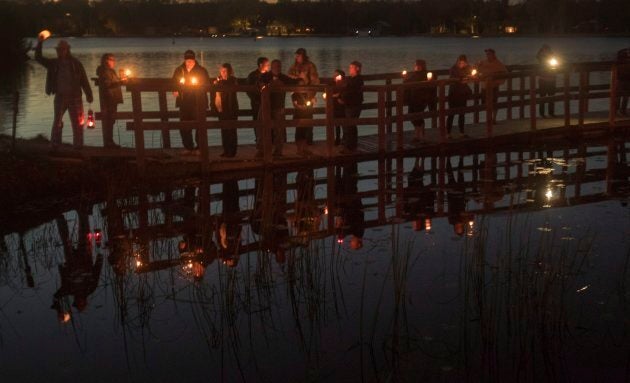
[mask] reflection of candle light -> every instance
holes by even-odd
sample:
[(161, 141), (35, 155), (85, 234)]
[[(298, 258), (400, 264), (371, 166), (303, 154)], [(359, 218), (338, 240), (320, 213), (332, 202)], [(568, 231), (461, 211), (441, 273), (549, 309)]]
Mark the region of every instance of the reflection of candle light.
[(551, 199), (553, 196), (552, 190), (549, 187), (546, 191), (545, 196), (547, 199)]
[(137, 260), (136, 263), (136, 267), (138, 267), (138, 268), (142, 266), (142, 262), (139, 260)]
[(306, 106), (309, 107), (312, 105), (311, 101), (306, 101)]
[(181, 77), (179, 81), (180, 83), (181, 84), (185, 84), (185, 78), (183, 77), (182, 78)]
[(337, 238), (337, 243), (339, 244), (343, 244), (344, 242), (344, 237), (343, 235), (339, 235)]
[(403, 76), (406, 76), (407, 75), (407, 71), (405, 70), (403, 70), (402, 73)]
[(433, 73), (432, 72), (428, 72), (427, 75), (427, 80), (432, 80), (433, 76)]
[(46, 40), (47, 39), (51, 36), (51, 32), (47, 30), (42, 30), (39, 34), (39, 35), (42, 40)]
[(432, 223), (430, 218), (426, 218), (425, 221), (425, 228), (427, 232), (431, 231), (432, 227), (431, 225)]
[(476, 76), (478, 72), (477, 71), (476, 69), (472, 69), (471, 74), (472, 76)]
[(191, 82), (192, 85), (197, 85), (198, 81), (196, 77), (192, 77)]
[(322, 96), (324, 100), (325, 99), (327, 98), (327, 94), (325, 93), (324, 92)]
[(66, 312), (64, 314), (63, 312), (63, 317), (62, 322), (65, 323), (69, 322), (71, 318), (71, 317), (70, 313)]
[(340, 81), (342, 80), (342, 76), (341, 75), (337, 75), (335, 78), (336, 81)]
[(324, 208), (324, 214), (327, 215), (328, 213), (328, 208), (326, 205)]

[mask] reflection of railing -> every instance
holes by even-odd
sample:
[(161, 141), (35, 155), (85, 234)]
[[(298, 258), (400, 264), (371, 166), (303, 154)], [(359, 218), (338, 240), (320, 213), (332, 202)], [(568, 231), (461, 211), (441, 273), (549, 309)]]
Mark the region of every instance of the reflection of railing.
[[(354, 185), (350, 190), (356, 189), (359, 182), (361, 186), (354, 195), (343, 195), (343, 199), (354, 199), (359, 201), (362, 229), (378, 227), (389, 223), (442, 218), (458, 218), (508, 211), (533, 211), (551, 207), (571, 206), (602, 201), (627, 193), (630, 170), (624, 141), (610, 141), (604, 144), (566, 146), (561, 144), (536, 151), (515, 148), (467, 153), (466, 161), (453, 166), (454, 156), (438, 156), (425, 158), (423, 180), (431, 180), (420, 188), (410, 186), (408, 161), (399, 158), (394, 170), (388, 169), (381, 163), (376, 174), (365, 174), (352, 180)], [(239, 197), (251, 196), (262, 199), (254, 209), (263, 208), (259, 215), (266, 224), (277, 225), (270, 217), (280, 215), (289, 228), (302, 218), (299, 212), (300, 204), (308, 204), (316, 219), (326, 222), (306, 234), (306, 240), (326, 238), (339, 232), (336, 216), (340, 210), (339, 192), (349, 190), (336, 176), (339, 167), (346, 168), (346, 164), (326, 167), (326, 179), (315, 181), (307, 188), (325, 188), (325, 192), (307, 201), (286, 201), (286, 192), (294, 191), (295, 195), (304, 194), (304, 185), (299, 182), (287, 183), (287, 172), (265, 172), (257, 181), (259, 187), (239, 190)], [(179, 223), (166, 213), (162, 222), (149, 223), (148, 212), (160, 209), (166, 212), (170, 210), (165, 202), (148, 202), (147, 198), (141, 197), (137, 205), (129, 207), (125, 214), (137, 215), (138, 226), (131, 230), (137, 237), (149, 241), (159, 238), (171, 238), (197, 230), (200, 236), (208, 235), (207, 228), (214, 228), (224, 218), (223, 214), (211, 215), (208, 207), (211, 201), (223, 201), (230, 197), (224, 193), (210, 193), (210, 183), (202, 181), (198, 189), (196, 200), (187, 202), (192, 206), (198, 203), (198, 217), (192, 222), (184, 220)], [(239, 255), (269, 247), (263, 229), (257, 241), (244, 243), (239, 248)], [(288, 237), (281, 239), (291, 246), (303, 245), (305, 235), (288, 229)], [(609, 159), (606, 168), (587, 169), (586, 160), (604, 156)], [(421, 212), (409, 211), (409, 201), (421, 195), (428, 200)], [(253, 209), (237, 212), (237, 220), (241, 225), (252, 224)], [(554, 173), (549, 162), (545, 164), (540, 162), (548, 157), (559, 164), (560, 172)], [(585, 191), (584, 185), (606, 184), (602, 191), (592, 187)], [(454, 197), (456, 193), (462, 205), (457, 205)], [(177, 204), (177, 200), (169, 199), (168, 204)], [(458, 180), (455, 175), (459, 173), (463, 176)], [(174, 260), (173, 265), (182, 263)], [(165, 193), (172, 195), (172, 190)]]
[[(127, 123), (128, 128), (134, 130), (138, 164), (143, 169), (145, 156), (144, 131), (162, 131), (164, 148), (170, 148), (169, 131), (179, 129), (199, 129), (202, 166), (208, 163), (207, 129), (226, 129), (261, 128), (265, 163), (273, 162), (271, 142), (272, 126), (280, 125), (286, 127), (311, 126), (325, 129), (326, 156), (334, 157), (337, 153), (334, 147), (334, 127), (342, 125), (368, 125), (377, 127), (377, 153), (388, 152), (388, 142), (394, 142), (393, 151), (402, 151), (404, 142), (404, 123), (408, 121), (429, 118), (439, 130), (440, 143), (446, 140), (446, 118), (450, 115), (461, 113), (472, 113), (474, 122), (478, 124), (485, 115), (486, 137), (494, 135), (494, 123), (491, 117), (493, 110), (504, 110), (507, 120), (529, 118), (531, 131), (537, 129), (536, 106), (542, 103), (562, 102), (563, 127), (574, 126), (572, 118), (577, 118), (577, 126), (584, 126), (589, 108), (589, 100), (608, 99), (608, 124), (613, 127), (616, 123), (617, 95), (617, 65), (609, 62), (567, 64), (553, 71), (561, 83), (556, 96), (538, 97), (536, 79), (539, 74), (537, 66), (511, 66), (509, 73), (481, 79), (472, 76), (468, 81), (474, 86), (471, 106), (460, 108), (448, 108), (446, 90), (453, 80), (443, 78), (449, 74), (446, 70), (433, 71), (435, 80), (417, 83), (394, 83), (401, 79), (402, 74), (387, 74), (365, 75), (366, 84), (364, 91), (368, 97), (377, 100), (363, 105), (366, 117), (355, 119), (338, 119), (333, 117), (333, 99), (329, 96), (325, 101), (325, 107), (314, 107), (315, 114), (324, 118), (272, 121), (270, 107), (270, 93), (275, 92), (311, 91), (333, 94), (335, 85), (266, 87), (262, 91), (261, 120), (208, 121), (206, 117), (214, 117), (216, 113), (208, 111), (204, 101), (200, 101), (197, 121), (170, 121), (179, 116), (176, 111), (168, 110), (167, 93), (181, 89), (181, 85), (173, 83), (170, 79), (131, 79), (126, 87), (131, 94), (133, 112), (118, 112), (117, 119), (133, 121)], [(416, 87), (430, 87), (437, 91), (436, 110), (422, 113), (405, 113), (405, 91)], [(196, 87), (194, 92), (221, 91), (246, 92), (259, 90), (252, 86), (221, 87), (209, 85)], [(494, 106), (493, 88), (489, 86), (483, 101), (480, 82), (500, 79), (506, 80), (499, 88), (499, 102)], [(144, 111), (142, 95), (157, 92), (159, 111)], [(593, 84), (591, 78), (598, 73), (604, 73), (611, 80), (604, 83)], [(571, 102), (577, 102), (577, 116), (572, 115)], [(246, 116), (252, 113), (248, 110), (241, 110), (238, 115)], [(187, 89), (191, 92), (194, 86), (190, 85)], [(292, 109), (287, 108), (289, 115)]]

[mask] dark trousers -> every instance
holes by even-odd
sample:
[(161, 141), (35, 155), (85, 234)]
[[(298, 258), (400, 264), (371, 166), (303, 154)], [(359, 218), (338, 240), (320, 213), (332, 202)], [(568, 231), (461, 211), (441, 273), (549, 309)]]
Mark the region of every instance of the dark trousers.
[[(346, 149), (353, 150), (357, 149), (358, 141), (358, 129), (356, 125), (343, 126), (343, 143)], [(361, 106), (346, 106), (345, 111), (345, 117), (354, 119), (359, 118), (362, 108)]]
[[(306, 141), (309, 145), (313, 143), (313, 126), (309, 127), (296, 127), (295, 132), (295, 142), (302, 141)], [(293, 119), (313, 119), (313, 114), (312, 110), (301, 110), (295, 109)]]
[[(437, 107), (436, 103), (432, 102), (417, 102), (419, 103), (409, 105), (408, 110), (409, 113), (421, 113), (427, 109), (430, 111), (436, 111)], [(425, 123), (424, 119), (418, 119), (411, 122), (416, 127), (424, 127)]]
[[(197, 121), (197, 112), (195, 106), (184, 105), (180, 107), (180, 121)], [(193, 140), (193, 129), (180, 129), (180, 134), (182, 139), (182, 143), (185, 148), (189, 150), (195, 150), (195, 144)], [(199, 140), (199, 130), (197, 129), (195, 133), (195, 138), (198, 146)]]
[[(260, 119), (260, 115), (259, 117), (261, 103), (252, 100), (251, 102), (252, 116), (252, 120), (256, 121)], [(255, 139), (256, 143), (258, 140), (258, 133), (257, 129), (254, 129)]]
[[(467, 98), (450, 97), (448, 103), (449, 109), (466, 107), (467, 102)], [(464, 134), (465, 113), (458, 113), (458, 125), (460, 133)], [(454, 114), (449, 114), (447, 121), (447, 131), (450, 135), (453, 126)]]
[(113, 138), (113, 129), (115, 122), (115, 116), (117, 112), (118, 103), (102, 103), (101, 107), (102, 121), (102, 126), (103, 144), (105, 147), (115, 145)]
[[(554, 96), (556, 93), (556, 83), (555, 79), (551, 80), (539, 79), (539, 96), (542, 97)], [(555, 113), (555, 102), (547, 102), (548, 108), (548, 112), (552, 117)], [(539, 113), (542, 117), (545, 115), (545, 103), (539, 103)]]
[[(272, 133), (272, 141), (274, 148), (274, 154), (281, 154), (284, 142), (286, 142), (286, 129), (278, 124), (274, 123)], [(284, 107), (279, 109), (271, 109), (271, 117), (272, 121), (276, 121), (280, 122), (284, 121), (285, 115), (285, 111)], [(257, 150), (262, 151), (263, 149), (263, 127), (259, 127), (256, 134), (259, 139), (257, 139)]]
[[(232, 157), (236, 155), (238, 143), (237, 130), (235, 127), (230, 129), (221, 129), (221, 137), (224, 155), (228, 157)], [(219, 117), (219, 121), (234, 121), (234, 118), (225, 118)]]
[[(496, 117), (497, 106), (499, 94), (499, 86), (491, 87), (492, 91), (492, 107), (493, 115), (487, 117), (492, 119), (492, 121), (495, 121)], [(487, 101), (487, 93), (488, 91), (485, 87), (481, 92), (481, 103), (482, 105), (486, 105)]]
[(83, 134), (84, 114), (82, 98), (80, 97), (67, 97), (60, 95), (55, 95), (54, 102), (54, 118), (51, 133), (51, 142), (54, 146), (62, 143), (63, 117), (67, 109), (69, 113), (73, 134), (73, 147), (78, 148), (83, 146)]

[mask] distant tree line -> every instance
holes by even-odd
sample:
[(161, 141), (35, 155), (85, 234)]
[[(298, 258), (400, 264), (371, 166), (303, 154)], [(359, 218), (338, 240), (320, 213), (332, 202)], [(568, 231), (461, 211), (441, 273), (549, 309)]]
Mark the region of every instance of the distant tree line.
[(202, 34), (248, 33), (265, 34), (274, 26), (286, 33), (307, 33), (345, 35), (354, 33), (358, 30), (376, 30), (382, 34), (401, 35), (432, 33), (468, 33), (493, 34), (505, 32), (507, 26), (512, 26), (519, 33), (630, 33), (630, 23), (621, 15), (630, 15), (630, 0), (525, 0), (515, 3), (509, 0), (427, 0), (402, 2), (398, 1), (337, 1), (299, 2), (283, 1), (273, 4), (251, 0), (227, 0), (202, 3), (173, 3), (154, 0), (139, 2), (108, 0), (89, 4), (84, 0), (61, 0), (57, 2), (44, 2), (28, 0), (19, 2), (0, 2), (0, 15), (11, 15), (20, 23), (0, 26), (1, 30), (15, 29), (8, 33), (33, 36), (44, 27), (60, 35), (100, 35), (104, 36)]

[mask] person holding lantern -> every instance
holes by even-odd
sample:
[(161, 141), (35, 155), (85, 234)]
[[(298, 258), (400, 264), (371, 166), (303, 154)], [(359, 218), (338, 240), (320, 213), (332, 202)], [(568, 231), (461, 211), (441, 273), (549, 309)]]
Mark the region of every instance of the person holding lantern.
[[(176, 105), (180, 110), (180, 121), (194, 121), (198, 120), (198, 112), (205, 113), (208, 104), (208, 99), (207, 92), (194, 88), (196, 87), (201, 89), (211, 83), (207, 70), (198, 63), (195, 58), (195, 53), (191, 50), (187, 50), (184, 54), (184, 63), (177, 67), (173, 74), (173, 82), (180, 85), (180, 90), (173, 92), (173, 94), (176, 98)], [(180, 129), (183, 147), (189, 152), (196, 150), (196, 146), (193, 140), (191, 129)], [(197, 129), (196, 135), (197, 147), (199, 143), (199, 129)], [(199, 110), (198, 102), (206, 106), (202, 111)]]
[[(295, 62), (290, 68), (288, 72), (289, 77), (302, 80), (302, 85), (317, 85), (320, 83), (316, 66), (310, 60), (304, 48), (298, 48), (295, 53)], [(315, 102), (315, 92), (310, 91), (308, 92), (296, 92), (292, 94), (292, 99), (295, 112), (294, 119), (313, 119), (313, 109)], [(295, 132), (295, 139), (298, 155), (306, 156), (312, 153), (306, 149), (306, 145), (312, 145), (313, 141), (313, 126), (307, 127), (296, 127)]]
[(66, 40), (59, 40), (56, 48), (57, 58), (47, 58), (42, 55), (43, 43), (49, 35), (43, 32), (39, 34), (35, 52), (35, 60), (47, 69), (45, 90), (47, 95), (54, 95), (54, 117), (51, 132), (51, 149), (55, 150), (62, 142), (63, 117), (67, 109), (69, 113), (73, 132), (73, 148), (80, 149), (83, 145), (83, 135), (84, 113), (82, 96), (84, 92), (88, 103), (92, 103), (93, 99), (92, 91), (82, 63), (71, 54), (70, 46)]
[(102, 116), (102, 125), (103, 145), (107, 148), (119, 148), (120, 146), (115, 143), (113, 139), (113, 128), (118, 105), (123, 103), (122, 90), (121, 85), (125, 83), (127, 78), (123, 71), (122, 78), (117, 75), (114, 69), (115, 65), (115, 58), (113, 54), (109, 53), (105, 53), (101, 58), (101, 65), (97, 68), (96, 73), (98, 77), (99, 97), (100, 105)]
[[(238, 120), (238, 115), (239, 107), (236, 91), (218, 91), (211, 94), (212, 104), (213, 109), (217, 113), (219, 121), (223, 121)], [(221, 137), (223, 149), (222, 157), (234, 157), (237, 151), (238, 141), (237, 130), (234, 128), (221, 129)], [(230, 87), (238, 85), (232, 66), (228, 63), (222, 64), (218, 78), (214, 82), (215, 85)]]
[[(414, 88), (409, 88), (405, 91), (404, 98), (407, 103), (409, 113), (420, 113), (427, 109), (434, 112), (436, 109), (437, 87), (416, 87)], [(415, 60), (414, 71), (409, 75), (404, 75), (403, 83), (409, 83), (429, 81), (432, 77), (427, 70), (426, 64), (425, 60)], [(425, 123), (423, 118), (412, 120), (415, 130), (413, 142), (420, 142), (424, 140), (424, 131)]]

